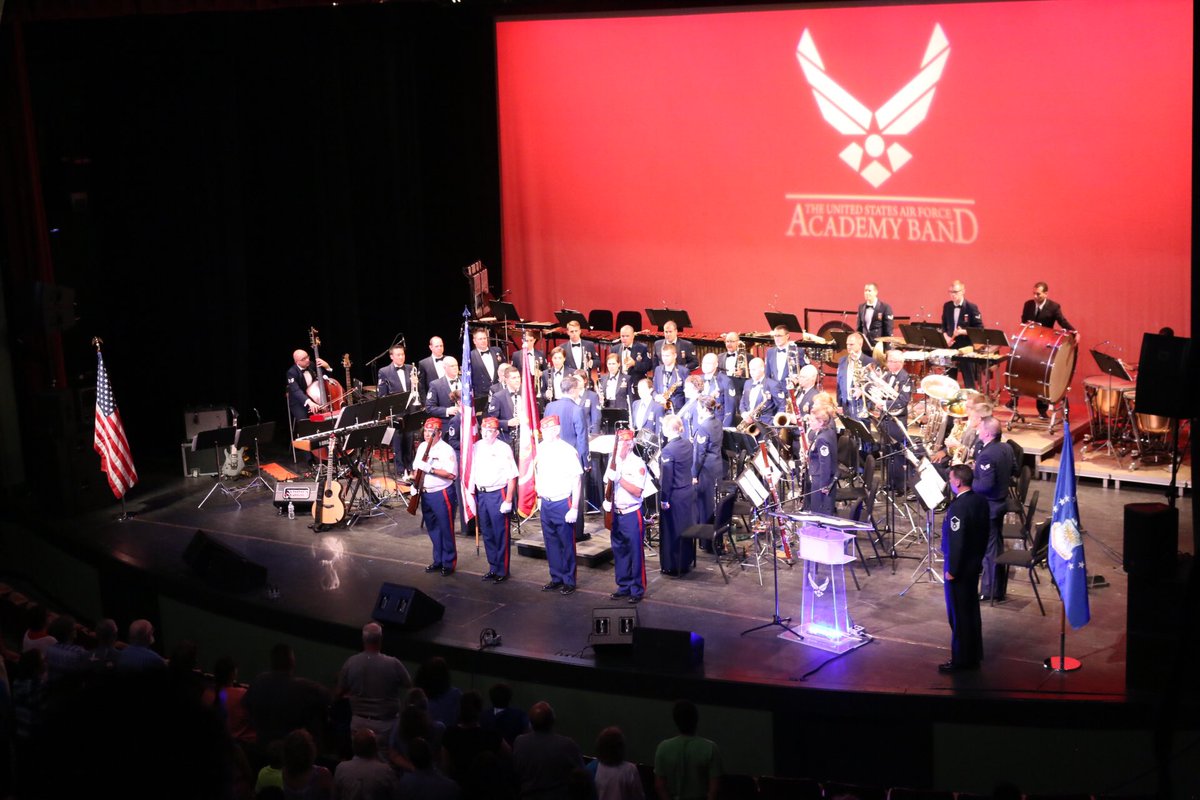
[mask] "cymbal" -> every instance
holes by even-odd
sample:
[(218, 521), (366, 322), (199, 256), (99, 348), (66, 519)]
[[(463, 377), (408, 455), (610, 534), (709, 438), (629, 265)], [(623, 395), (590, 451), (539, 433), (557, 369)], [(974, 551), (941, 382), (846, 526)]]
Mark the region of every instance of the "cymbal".
[(921, 379), (920, 390), (928, 396), (945, 403), (950, 402), (960, 394), (960, 385), (953, 379), (941, 374), (930, 374)]
[(885, 343), (904, 344), (906, 340), (901, 336), (882, 336), (877, 338), (877, 341)]

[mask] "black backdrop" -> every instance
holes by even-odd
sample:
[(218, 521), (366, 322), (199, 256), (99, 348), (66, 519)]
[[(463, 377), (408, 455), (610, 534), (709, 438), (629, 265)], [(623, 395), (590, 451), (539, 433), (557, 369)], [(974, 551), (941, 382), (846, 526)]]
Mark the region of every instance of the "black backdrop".
[[(70, 403), (77, 419), (90, 419), (95, 360), (89, 339), (98, 334), (136, 458), (178, 453), (185, 406), (231, 403), (251, 422), (254, 409), (286, 426), (284, 373), (311, 324), (321, 330), (322, 356), (335, 365), (349, 352), (357, 379), (374, 382), (363, 362), (387, 347), (398, 332), (406, 336), (412, 361), (426, 355), (429, 335), (442, 335), (453, 354), (469, 292), (462, 268), (482, 258), (499, 287), (499, 206), (493, 33), (490, 16), (455, 7), (423, 4), (339, 7), (27, 23), (23, 32), (56, 283), (75, 288), (79, 321), (63, 336)], [(30, 301), (29, 286), (10, 280), (5, 291), (10, 309)], [(46, 402), (39, 386), (22, 398), (24, 413)], [(18, 382), (23, 369), (17, 347)]]

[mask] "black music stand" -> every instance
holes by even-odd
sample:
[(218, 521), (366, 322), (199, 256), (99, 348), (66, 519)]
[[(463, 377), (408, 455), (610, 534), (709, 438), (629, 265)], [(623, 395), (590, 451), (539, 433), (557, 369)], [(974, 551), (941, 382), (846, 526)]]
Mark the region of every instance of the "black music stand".
[(907, 345), (917, 347), (933, 349), (943, 349), (947, 346), (942, 335), (940, 327), (932, 323), (911, 323), (900, 326), (902, 334)]
[(565, 328), (569, 322), (574, 321), (578, 322), (583, 330), (590, 330), (590, 326), (585, 316), (580, 311), (564, 308), (554, 313), (559, 326)]
[(629, 424), (629, 412), (627, 409), (615, 408), (601, 408), (601, 414), (600, 429), (603, 434), (612, 434), (621, 423)]
[(517, 323), (521, 321), (521, 317), (517, 312), (513, 304), (502, 301), (492, 301), (491, 306), (492, 315), (497, 321)]
[[(353, 450), (359, 456), (354, 459), (348, 459), (348, 468), (352, 478), (353, 488), (346, 504), (347, 518), (344, 524), (348, 528), (353, 526), (361, 516), (387, 516), (393, 526), (397, 521), (382, 507), (387, 498), (381, 498), (372, 487), (368, 477), (370, 456), (363, 460), (362, 455), (367, 454), (391, 441), (396, 431), (383, 424), (354, 431), (344, 437), (343, 447), (346, 452)], [(353, 511), (353, 507), (360, 489), (371, 506), (366, 512)]]
[(255, 457), (255, 477), (247, 485), (234, 490), (239, 497), (243, 493), (259, 485), (268, 491), (274, 492), (274, 488), (265, 481), (262, 476), (260, 448), (260, 441), (269, 441), (273, 438), (275, 430), (275, 422), (272, 421), (242, 428), (238, 434), (237, 441), (241, 443), (253, 442)]
[(733, 454), (732, 467), (733, 473), (742, 473), (746, 457), (758, 451), (758, 444), (754, 436), (744, 432), (739, 431), (734, 428), (723, 428), (722, 450)]
[(1125, 365), (1119, 358), (1108, 355), (1096, 349), (1091, 349), (1090, 352), (1101, 372), (1107, 375), (1126, 381), (1133, 381), (1134, 377), (1129, 372)]
[[(1091, 439), (1085, 449), (1096, 443), (1098, 439), (1097, 430), (1099, 421), (1103, 419), (1104, 431), (1104, 450), (1116, 460), (1119, 466), (1124, 466), (1122, 456), (1114, 444), (1114, 426), (1119, 423), (1110, 409), (1108, 414), (1103, 415), (1097, 414), (1092, 422), (1090, 435)], [(1133, 377), (1120, 359), (1106, 354), (1093, 348), (1090, 352), (1101, 372), (1111, 378), (1106, 389), (1113, 392), (1112, 380), (1133, 381)], [(1094, 414), (1097, 409), (1093, 408)]]
[(667, 321), (674, 321), (681, 332), (691, 327), (692, 325), (688, 312), (682, 309), (674, 310), (667, 308), (655, 309), (646, 308), (647, 318), (651, 325), (662, 331), (664, 326)]
[(216, 466), (216, 473), (213, 486), (203, 500), (199, 503), (198, 508), (202, 508), (205, 504), (218, 489), (226, 496), (234, 500), (240, 510), (241, 506), (237, 492), (232, 491), (225, 486), (223, 480), (221, 458), (224, 448), (236, 447), (239, 429), (232, 427), (223, 427), (197, 433), (192, 439), (192, 452), (198, 452), (212, 447)]
[(769, 329), (773, 331), (778, 326), (783, 325), (791, 333), (803, 333), (804, 330), (795, 314), (767, 311), (763, 313)]
[(1009, 342), (1007, 336), (1003, 330), (998, 329), (976, 328), (967, 328), (968, 336), (973, 346), (977, 347), (987, 347), (994, 348), (997, 352), (999, 348), (1009, 346)]

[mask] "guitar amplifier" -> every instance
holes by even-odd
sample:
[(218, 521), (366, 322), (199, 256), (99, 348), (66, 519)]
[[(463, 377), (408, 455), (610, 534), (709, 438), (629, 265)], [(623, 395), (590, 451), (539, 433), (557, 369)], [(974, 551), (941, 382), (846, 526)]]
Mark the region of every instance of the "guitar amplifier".
[(319, 494), (319, 487), (316, 481), (280, 481), (275, 486), (273, 505), (283, 513), (289, 502), (293, 503), (298, 514), (302, 511), (306, 514), (310, 514), (314, 503)]
[(193, 452), (191, 448), (191, 441), (181, 443), (181, 452), (184, 477), (212, 477), (218, 474), (218, 465), (215, 461), (213, 453), (211, 449), (198, 452)]

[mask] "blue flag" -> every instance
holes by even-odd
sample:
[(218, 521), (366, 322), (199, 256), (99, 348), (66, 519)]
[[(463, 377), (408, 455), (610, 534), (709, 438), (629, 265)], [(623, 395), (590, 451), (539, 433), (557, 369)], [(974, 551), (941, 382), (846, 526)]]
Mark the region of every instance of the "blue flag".
[(1088, 585), (1076, 494), (1076, 480), (1072, 439), (1069, 423), (1064, 422), (1064, 439), (1061, 459), (1055, 491), (1048, 556), (1048, 563), (1058, 587), (1068, 621), (1073, 629), (1078, 629), (1089, 623), (1090, 615), (1087, 591)]

